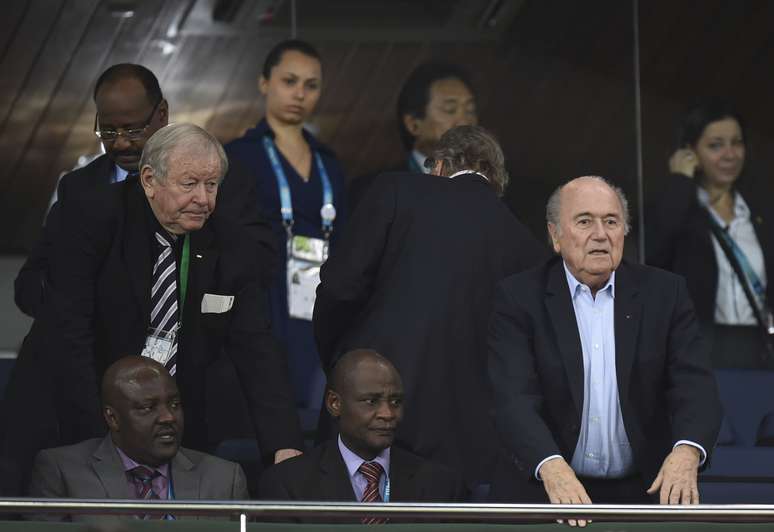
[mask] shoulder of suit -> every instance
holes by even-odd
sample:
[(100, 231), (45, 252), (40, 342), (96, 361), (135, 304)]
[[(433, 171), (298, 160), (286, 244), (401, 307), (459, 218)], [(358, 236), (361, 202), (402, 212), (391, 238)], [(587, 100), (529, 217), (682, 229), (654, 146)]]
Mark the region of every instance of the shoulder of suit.
[(447, 466), (424, 458), (400, 448), (394, 447), (391, 450), (391, 464), (399, 463), (404, 467), (416, 474), (427, 475), (436, 478), (442, 478), (455, 479), (460, 476), (458, 472)]
[(99, 447), (105, 438), (93, 438), (74, 444), (52, 448), (44, 449), (39, 452), (40, 455), (46, 455), (56, 460), (67, 457), (68, 458), (76, 456), (91, 456)]
[(112, 168), (112, 163), (107, 155), (103, 154), (84, 166), (73, 170), (65, 174), (60, 181), (62, 187), (94, 186), (94, 178), (105, 178), (104, 181), (105, 184), (109, 183), (108, 176)]
[(196, 468), (222, 468), (231, 469), (238, 465), (236, 462), (231, 461), (206, 453), (188, 448), (180, 447), (178, 451), (191, 461)]

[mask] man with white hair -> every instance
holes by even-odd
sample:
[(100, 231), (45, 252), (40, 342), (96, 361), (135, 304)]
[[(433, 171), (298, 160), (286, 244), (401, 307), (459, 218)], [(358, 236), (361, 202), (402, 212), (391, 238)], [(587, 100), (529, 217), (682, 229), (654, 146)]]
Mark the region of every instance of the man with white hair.
[[(495, 392), (496, 423), (508, 453), (493, 482), (492, 495), (497, 500), (567, 504), (610, 503), (646, 503), (655, 498), (662, 504), (698, 504), (697, 471), (707, 463), (719, 430), (721, 416), (718, 393), (683, 278), (654, 268), (622, 262), (624, 238), (629, 228), (628, 207), (623, 193), (598, 176), (579, 177), (558, 188), (548, 201), (546, 219), (556, 257), (536, 268), (500, 282), (489, 333), (490, 376)], [(570, 520), (570, 524), (586, 525), (584, 520)]]
[[(209, 448), (205, 414), (205, 378), (208, 367), (224, 353), (233, 361), (262, 452), (275, 462), (300, 453), (302, 438), (288, 383), (286, 361), (273, 340), (266, 312), (260, 252), (242, 226), (213, 213), (220, 185), (229, 165), (222, 147), (214, 137), (195, 125), (180, 123), (160, 128), (146, 143), (138, 166), (139, 176), (68, 199), (61, 209), (62, 229), (52, 254), (50, 295), (18, 361), (6, 400), (7, 426), (15, 429), (3, 444), (0, 467), (24, 471), (37, 450), (105, 435), (105, 426), (100, 410), (98, 383), (107, 366), (127, 353), (141, 353), (162, 363), (177, 380), (188, 423), (184, 445), (201, 451)], [(39, 413), (48, 417), (41, 423)]]

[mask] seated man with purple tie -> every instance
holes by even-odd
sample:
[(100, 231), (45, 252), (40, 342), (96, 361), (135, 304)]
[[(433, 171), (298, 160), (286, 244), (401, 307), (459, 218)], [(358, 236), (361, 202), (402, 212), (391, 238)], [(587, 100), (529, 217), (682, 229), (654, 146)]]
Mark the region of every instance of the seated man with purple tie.
[[(243, 500), (248, 498), (245, 475), (238, 464), (180, 446), (184, 427), (184, 418), (180, 395), (175, 381), (163, 365), (147, 357), (129, 356), (120, 359), (106, 370), (102, 383), (102, 413), (109, 428), (108, 435), (68, 446), (40, 451), (35, 460), (29, 492), (29, 496), (37, 498), (140, 499), (234, 499)], [(99, 516), (46, 514), (34, 519), (91, 521), (107, 519)]]
[[(435, 502), (462, 501), (466, 494), (461, 476), (447, 467), (429, 462), (392, 444), (403, 413), (403, 387), (400, 375), (388, 360), (371, 349), (355, 349), (345, 354), (334, 366), (325, 398), (326, 409), (338, 423), (339, 434), (336, 439), (322, 444), (309, 452), (276, 465), (266, 471), (259, 482), (259, 498), (271, 500), (391, 502)], [(365, 518), (366, 523), (376, 518)]]

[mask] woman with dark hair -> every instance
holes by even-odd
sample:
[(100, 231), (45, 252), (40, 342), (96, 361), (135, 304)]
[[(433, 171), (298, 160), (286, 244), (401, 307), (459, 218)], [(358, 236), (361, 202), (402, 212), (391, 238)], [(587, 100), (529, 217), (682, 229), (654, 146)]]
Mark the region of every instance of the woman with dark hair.
[(319, 281), (319, 267), (327, 257), (329, 244), (335, 241), (345, 218), (344, 174), (335, 154), (303, 127), (319, 101), (323, 82), (320, 56), (313, 46), (301, 40), (287, 40), (276, 45), (267, 55), (259, 81), (259, 89), (265, 99), (265, 117), (242, 137), (226, 145), (225, 149), (231, 161), (250, 172), (258, 184), (261, 214), (270, 221), (278, 240), (280, 264), (270, 291), (272, 326), (276, 337), (287, 350), (290, 372), (298, 405), (319, 408), (322, 398), (309, 396), (314, 390), (320, 366), (312, 331), (311, 318), (316, 286)]
[(670, 181), (646, 215), (646, 254), (648, 263), (680, 274), (685, 277), (699, 317), (711, 343), (711, 353), (715, 367), (774, 368), (771, 350), (774, 328), (770, 307), (774, 294), (771, 281), (774, 274), (774, 232), (758, 202), (759, 198), (741, 178), (746, 160), (746, 136), (742, 117), (726, 102), (712, 101), (695, 107), (685, 115), (680, 132), (680, 145), (669, 160)]

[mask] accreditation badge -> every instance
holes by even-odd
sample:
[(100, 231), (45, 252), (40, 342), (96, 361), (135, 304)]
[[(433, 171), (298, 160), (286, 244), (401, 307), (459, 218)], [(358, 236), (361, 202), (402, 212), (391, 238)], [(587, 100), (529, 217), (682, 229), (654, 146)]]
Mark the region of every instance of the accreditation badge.
[(311, 321), (316, 297), (316, 290), (320, 282), (320, 267), (327, 258), (328, 250), (328, 244), (326, 240), (302, 236), (293, 236), (290, 240), (288, 246), (287, 276), (289, 316), (293, 318)]
[(173, 348), (177, 333), (177, 328), (170, 331), (166, 330), (158, 329), (150, 327), (146, 337), (145, 345), (141, 355), (152, 359), (165, 366), (174, 353)]

